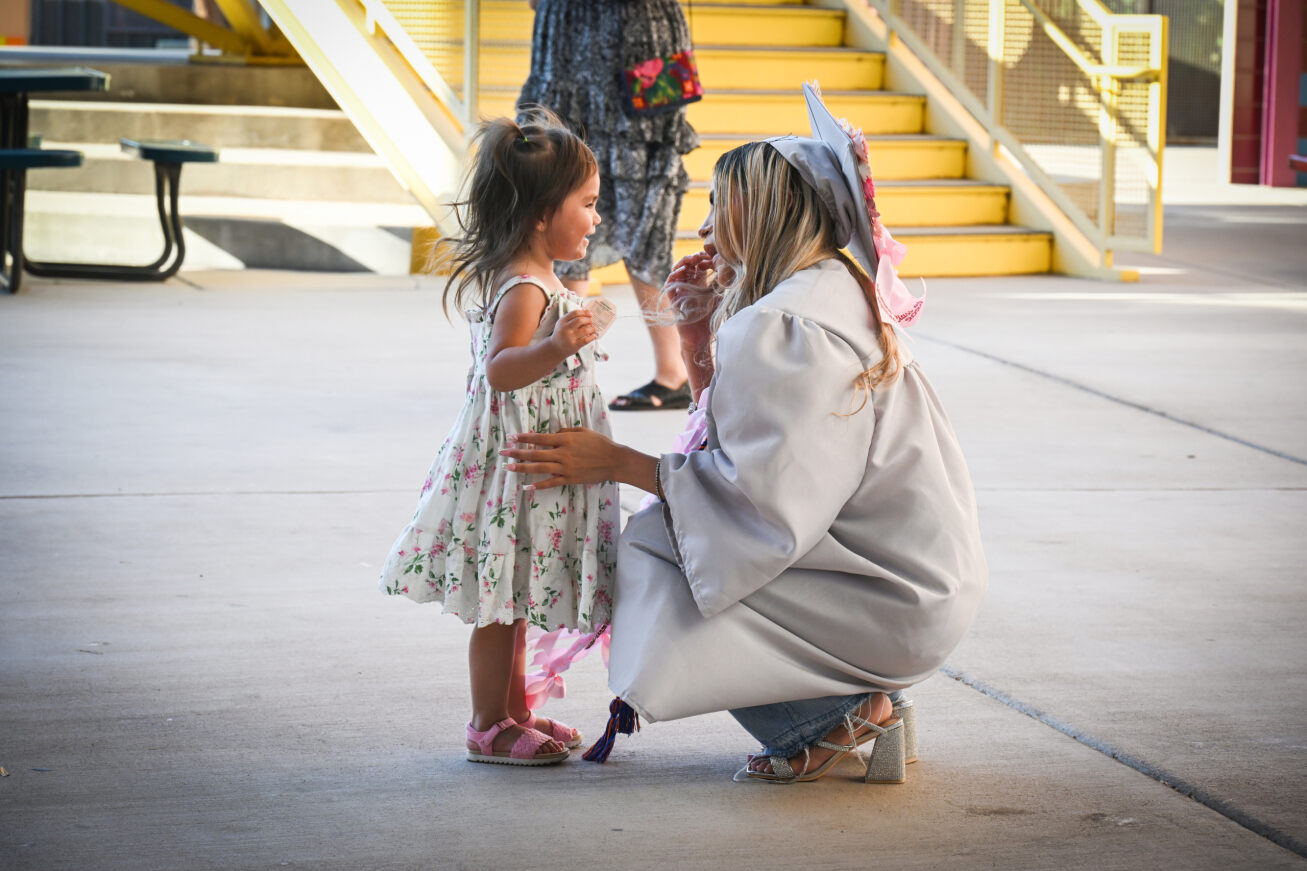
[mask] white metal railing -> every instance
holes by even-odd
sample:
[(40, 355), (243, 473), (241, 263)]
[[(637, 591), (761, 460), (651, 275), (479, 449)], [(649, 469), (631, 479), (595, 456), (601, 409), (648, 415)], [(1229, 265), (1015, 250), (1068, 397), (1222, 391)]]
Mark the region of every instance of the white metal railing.
[(890, 30), (949, 89), (990, 136), (994, 146), (1006, 152), (1099, 250), (1103, 265), (1110, 265), (1112, 249), (1160, 251), (1162, 224), (1161, 186), (1164, 148), (1167, 20), (1161, 15), (1114, 15), (1096, 0), (865, 0)]
[[(420, 80), (449, 111), (462, 127), (465, 134), (475, 125), (478, 118), (480, 5), (479, 0), (459, 0), (455, 3), (427, 0), (419, 3), (390, 0), (358, 0), (365, 13), (369, 34), (379, 33), (389, 40)], [(414, 24), (431, 18), (433, 12), (446, 11), (462, 6), (462, 15), (457, 17), (461, 26), (437, 35), (448, 48), (461, 55), (461, 83), (451, 83), (413, 37)], [(398, 11), (404, 21), (395, 16)]]

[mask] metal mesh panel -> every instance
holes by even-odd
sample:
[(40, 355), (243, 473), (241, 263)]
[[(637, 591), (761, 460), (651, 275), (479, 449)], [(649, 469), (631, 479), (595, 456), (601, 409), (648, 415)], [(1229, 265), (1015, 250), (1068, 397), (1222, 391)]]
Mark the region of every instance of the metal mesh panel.
[(466, 4), (461, 0), (382, 0), (385, 6), (445, 81), (460, 99), (464, 99), (465, 18)]
[[(1155, 215), (1159, 159), (1149, 142), (1161, 142), (1155, 59), (1164, 56), (1164, 48), (1153, 43), (1162, 30), (1157, 18), (1114, 19), (1096, 0), (883, 0), (883, 6), (933, 54), (932, 61), (947, 68), (987, 113), (1019, 143), (1019, 160), (1035, 167), (1064, 196), (1063, 205), (1106, 247), (1143, 247), (1156, 233), (1149, 216)], [(1132, 67), (1150, 72), (1138, 78), (1109, 76), (1100, 70)], [(1003, 33), (990, 34), (993, 12), (1002, 9)], [(1000, 87), (990, 94), (995, 69), (1001, 73)], [(990, 53), (1001, 51), (1001, 57), (991, 60)]]
[(1112, 12), (1126, 14), (1161, 14), (1169, 18), (1168, 79), (1177, 84), (1167, 95), (1167, 141), (1214, 142), (1218, 135), (1224, 0), (1102, 0)]
[(940, 58), (947, 61), (951, 56), (951, 49), (957, 8), (959, 4), (956, 0), (901, 0), (896, 5), (898, 13), (912, 29), (931, 49)]
[(969, 89), (983, 102), (986, 98), (988, 89), (989, 71), (989, 59), (988, 50), (990, 22), (988, 3), (971, 0), (965, 4), (964, 25), (966, 37), (961, 66), (963, 78)]
[(1101, 58), (1104, 54), (1104, 36), (1101, 26), (1078, 0), (1034, 0), (1033, 5), (1042, 11), (1082, 49), (1092, 58)]
[(1098, 221), (1102, 156), (1099, 127), (1101, 104), (1093, 82), (1039, 26), (1030, 10), (1017, 0), (1007, 0), (1005, 15), (1005, 66), (1001, 122), (1024, 146), (1029, 156), (1091, 221)]
[(900, 0), (895, 5), (897, 12), (979, 101), (985, 102), (988, 84), (988, 44), (989, 10), (988, 0)]
[[(1095, 191), (1093, 205), (1089, 206), (1087, 193), (1080, 192), (1073, 198), (1108, 236), (1144, 239), (1149, 235), (1148, 220), (1154, 197), (1150, 182), (1157, 156), (1149, 151), (1149, 129), (1156, 119), (1151, 119), (1150, 81), (1126, 80), (1101, 80), (1099, 93), (1083, 100), (1081, 107), (1094, 122), (1095, 128), (1101, 123), (1104, 137), (1100, 143), (1097, 128), (1093, 133), (1097, 178), (1104, 163), (1111, 163), (1112, 175), (1107, 195), (1112, 199), (1112, 211), (1107, 215), (1099, 215), (1099, 197)], [(1153, 53), (1150, 33), (1117, 28), (1114, 42), (1084, 6), (1075, 0), (1034, 0), (1034, 5), (1046, 14), (1092, 62), (1122, 66), (1148, 67)], [(1092, 79), (1080, 73), (1085, 82), (1092, 86)], [(1066, 190), (1069, 184), (1059, 181)]]

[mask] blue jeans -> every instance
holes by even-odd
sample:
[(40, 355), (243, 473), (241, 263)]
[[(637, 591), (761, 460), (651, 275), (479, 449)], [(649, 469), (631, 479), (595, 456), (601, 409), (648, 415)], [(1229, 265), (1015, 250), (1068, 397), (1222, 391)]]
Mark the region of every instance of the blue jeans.
[[(844, 696), (831, 696), (735, 709), (728, 711), (741, 726), (764, 746), (763, 755), (791, 757), (821, 739), (867, 700), (871, 693)], [(902, 693), (894, 692), (890, 694), (891, 702), (897, 701)]]

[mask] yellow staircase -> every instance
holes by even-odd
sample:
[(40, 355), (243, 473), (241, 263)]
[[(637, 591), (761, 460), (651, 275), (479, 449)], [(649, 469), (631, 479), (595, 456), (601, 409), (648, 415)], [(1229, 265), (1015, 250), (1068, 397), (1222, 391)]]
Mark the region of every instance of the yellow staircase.
[[(685, 159), (693, 185), (683, 204), (677, 244), (677, 256), (699, 249), (694, 231), (705, 213), (711, 168), (720, 154), (748, 140), (788, 133), (808, 134), (808, 121), (799, 85), (806, 80), (819, 80), (831, 111), (864, 129), (877, 185), (877, 204), (889, 229), (909, 247), (901, 272), (911, 276), (999, 275), (1047, 272), (1052, 261), (1052, 235), (1009, 224), (1010, 191), (1004, 186), (966, 178), (966, 141), (930, 135), (925, 129), (926, 97), (882, 90), (884, 56), (844, 46), (845, 13), (788, 0), (719, 0), (688, 9), (706, 97), (689, 108), (689, 119), (701, 136), (701, 147)], [(528, 72), (531, 16), (522, 0), (489, 0), (482, 4), (481, 114), (491, 116), (512, 113), (518, 91)], [(625, 282), (621, 264), (595, 272), (598, 282)]]

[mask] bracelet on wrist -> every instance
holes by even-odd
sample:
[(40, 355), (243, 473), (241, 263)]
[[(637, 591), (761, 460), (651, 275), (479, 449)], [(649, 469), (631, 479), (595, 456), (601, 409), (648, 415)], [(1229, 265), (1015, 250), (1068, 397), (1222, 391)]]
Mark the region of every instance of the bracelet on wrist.
[(661, 479), (661, 458), (657, 458), (654, 471), (655, 493), (656, 497), (662, 502), (666, 502), (666, 498), (663, 489)]

